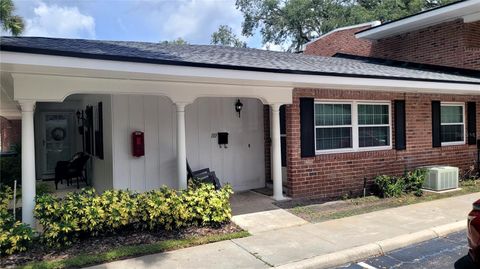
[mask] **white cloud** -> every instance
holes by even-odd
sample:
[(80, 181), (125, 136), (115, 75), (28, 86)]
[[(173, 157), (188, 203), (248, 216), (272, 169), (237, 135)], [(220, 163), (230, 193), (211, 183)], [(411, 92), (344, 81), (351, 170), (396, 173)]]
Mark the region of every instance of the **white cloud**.
[(217, 30), (220, 25), (225, 24), (230, 26), (237, 35), (241, 35), (241, 28), (242, 16), (241, 12), (236, 9), (234, 0), (184, 0), (182, 1), (162, 1), (153, 3), (149, 12), (151, 23), (157, 30), (162, 39), (169, 40), (180, 37), (192, 43), (210, 43), (210, 34)]
[(61, 37), (80, 38), (95, 38), (95, 19), (91, 16), (82, 14), (76, 6), (71, 7), (67, 6), (61, 6), (54, 4), (48, 5), (43, 2), (38, 2), (38, 4), (34, 9), (34, 16), (30, 18), (26, 18), (26, 27), (24, 35), (29, 36)]

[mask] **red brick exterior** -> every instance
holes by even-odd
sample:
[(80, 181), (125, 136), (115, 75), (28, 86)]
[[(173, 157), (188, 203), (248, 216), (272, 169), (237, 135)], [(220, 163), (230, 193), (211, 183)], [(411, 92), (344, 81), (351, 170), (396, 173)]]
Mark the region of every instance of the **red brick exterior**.
[(332, 33), (326, 36), (322, 37), (311, 43), (307, 45), (303, 53), (306, 54), (311, 55), (332, 56), (337, 53), (341, 53), (364, 56), (369, 56), (370, 54), (372, 44), (370, 40), (357, 39), (354, 34), (365, 29), (370, 28), (370, 26), (363, 26), (350, 29), (343, 30)]
[(480, 70), (480, 22), (466, 23), (461, 19), (435, 25), (430, 27), (383, 39), (377, 40), (373, 44), (370, 56), (380, 58), (411, 62), (472, 69)]
[[(401, 175), (405, 169), (411, 169), (421, 166), (439, 164), (456, 166), (465, 169), (475, 164), (477, 148), (473, 145), (446, 146), (439, 148), (432, 148), (431, 100), (463, 102), (472, 101), (477, 101), (477, 111), (480, 111), (480, 96), (472, 96), (407, 93), (317, 89), (295, 89), (293, 95), (293, 104), (287, 106), (287, 137), (288, 195), (295, 198), (302, 197), (338, 197), (348, 193), (359, 194), (363, 188), (363, 179), (366, 177), (370, 186), (374, 177), (381, 174), (396, 175)], [(390, 100), (401, 99), (406, 101), (406, 123), (407, 149), (399, 151), (395, 149), (389, 150), (328, 154), (307, 158), (300, 158), (300, 126), (299, 97), (311, 97), (320, 99), (373, 100)], [(477, 116), (477, 134), (480, 129), (480, 117)], [(392, 132), (394, 137), (393, 119), (391, 119)]]
[(11, 147), (12, 146), (16, 144), (20, 144), (21, 140), (21, 120), (9, 120), (3, 117), (0, 117), (0, 132), (1, 146), (0, 151), (9, 151)]

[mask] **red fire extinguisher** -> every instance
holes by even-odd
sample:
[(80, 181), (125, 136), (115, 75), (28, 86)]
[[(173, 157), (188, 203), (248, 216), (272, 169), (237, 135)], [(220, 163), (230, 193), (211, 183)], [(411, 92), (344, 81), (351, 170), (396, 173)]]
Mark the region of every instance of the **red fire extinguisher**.
[(144, 133), (140, 131), (136, 131), (132, 133), (132, 155), (135, 157), (139, 157), (144, 156), (145, 152), (144, 139)]

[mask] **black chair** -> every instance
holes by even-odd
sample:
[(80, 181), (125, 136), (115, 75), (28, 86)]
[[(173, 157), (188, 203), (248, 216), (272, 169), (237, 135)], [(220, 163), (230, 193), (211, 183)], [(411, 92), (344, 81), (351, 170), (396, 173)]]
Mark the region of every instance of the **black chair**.
[(187, 159), (187, 179), (190, 179), (194, 181), (194, 182), (209, 183), (214, 185), (216, 190), (220, 189), (221, 185), (219, 180), (214, 171), (210, 171), (210, 169), (209, 168), (205, 168), (195, 171), (192, 170)]
[(67, 182), (67, 186), (69, 186), (72, 179), (77, 179), (77, 188), (79, 188), (79, 181), (82, 180), (88, 185), (86, 178), (84, 173), (86, 165), (90, 157), (90, 156), (82, 152), (79, 152), (74, 155), (71, 160), (67, 161), (58, 161), (55, 170), (55, 186), (57, 190), (59, 181), (62, 185), (64, 178)]

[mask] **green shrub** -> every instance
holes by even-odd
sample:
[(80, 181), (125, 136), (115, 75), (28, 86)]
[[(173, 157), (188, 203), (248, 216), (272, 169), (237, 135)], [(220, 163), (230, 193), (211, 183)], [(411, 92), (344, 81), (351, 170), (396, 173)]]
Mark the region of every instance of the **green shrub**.
[(398, 197), (403, 194), (412, 193), (417, 196), (423, 195), (422, 187), (426, 176), (426, 169), (416, 169), (414, 170), (405, 172), (403, 177), (396, 177), (385, 175), (378, 176), (374, 179), (374, 183), (378, 191), (379, 196), (384, 198), (391, 197)]
[(184, 227), (191, 224), (191, 216), (187, 210), (187, 206), (184, 202), (182, 193), (179, 195), (175, 190), (164, 187), (159, 190), (150, 191), (141, 195), (142, 201), (142, 219), (147, 227), (151, 229), (163, 228), (169, 230)]
[(414, 193), (414, 195), (418, 196), (422, 196), (423, 192), (422, 188), (426, 177), (427, 171), (426, 169), (414, 169), (416, 170), (406, 172), (404, 176), (405, 186), (404, 192), (407, 193)]
[(232, 190), (228, 185), (219, 190), (215, 190), (212, 184), (202, 184), (180, 192), (166, 187), (156, 190), (139, 194), (122, 190), (109, 190), (99, 195), (92, 189), (83, 189), (78, 193), (69, 193), (65, 198), (60, 199), (48, 194), (39, 195), (36, 199), (35, 216), (44, 229), (43, 238), (49, 246), (59, 247), (63, 245), (68, 245), (83, 237), (109, 233), (114, 233), (124, 229), (145, 229), (149, 230), (162, 229), (168, 230), (177, 229), (193, 225), (218, 225), (227, 221), (231, 218), (231, 211), (229, 200)]
[(8, 210), (8, 205), (13, 196), (11, 188), (4, 186), (0, 191), (0, 256), (7, 254), (12, 254), (16, 252), (26, 251), (28, 247), (32, 241), (34, 236), (34, 232), (28, 225), (24, 224), (19, 221), (15, 221), (12, 214)]
[(191, 215), (193, 223), (200, 225), (218, 225), (231, 219), (231, 209), (229, 201), (229, 197), (233, 192), (231, 186), (227, 185), (215, 192), (215, 187), (211, 184), (201, 184), (200, 186), (186, 190), (183, 194), (183, 199), (187, 206), (189, 214)]
[(401, 178), (394, 177), (385, 175), (380, 175), (382, 176), (378, 176), (374, 179), (374, 183), (377, 187), (379, 192), (379, 196), (383, 198), (393, 197), (397, 197), (401, 196), (404, 190), (405, 186), (405, 181)]

